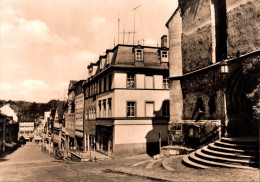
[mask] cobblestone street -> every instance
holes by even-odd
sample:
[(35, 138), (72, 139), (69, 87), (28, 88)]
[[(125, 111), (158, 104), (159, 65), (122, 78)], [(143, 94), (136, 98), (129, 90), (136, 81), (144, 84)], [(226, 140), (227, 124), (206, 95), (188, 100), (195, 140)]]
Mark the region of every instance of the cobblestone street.
[(144, 167), (152, 160), (148, 155), (144, 155), (94, 162), (84, 162), (80, 163), (76, 162), (72, 162), (58, 161), (51, 157), (46, 153), (39, 150), (38, 146), (32, 143), (28, 143), (7, 156), (0, 163), (0, 181), (156, 181), (160, 180), (175, 181), (259, 181), (259, 170), (253, 170), (255, 171), (237, 169), (219, 168), (213, 168), (205, 170), (192, 169), (184, 166), (180, 163), (183, 156), (179, 156), (168, 158), (168, 165), (172, 167), (175, 171), (168, 171), (162, 168), (160, 164), (160, 160), (154, 162), (149, 169)]

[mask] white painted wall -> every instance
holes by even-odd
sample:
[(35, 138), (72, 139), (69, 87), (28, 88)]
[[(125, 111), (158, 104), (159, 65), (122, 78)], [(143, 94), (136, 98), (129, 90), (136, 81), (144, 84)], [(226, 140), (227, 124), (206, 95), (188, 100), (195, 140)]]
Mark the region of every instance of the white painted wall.
[(114, 140), (115, 144), (124, 144), (139, 143), (154, 142), (158, 142), (159, 134), (160, 131), (161, 133), (162, 141), (167, 141), (167, 125), (153, 125), (152, 121), (150, 120), (115, 120), (115, 124), (114, 126), (115, 132), (115, 136)]
[(154, 102), (155, 110), (156, 111), (160, 110), (162, 106), (163, 101), (165, 100), (169, 100), (169, 91), (167, 90), (129, 90), (125, 89), (127, 90), (115, 90), (115, 98), (113, 102), (115, 102), (116, 103), (114, 111), (115, 117), (126, 117), (126, 102), (129, 101), (136, 101), (136, 116), (139, 117), (145, 117), (145, 102), (150, 101)]

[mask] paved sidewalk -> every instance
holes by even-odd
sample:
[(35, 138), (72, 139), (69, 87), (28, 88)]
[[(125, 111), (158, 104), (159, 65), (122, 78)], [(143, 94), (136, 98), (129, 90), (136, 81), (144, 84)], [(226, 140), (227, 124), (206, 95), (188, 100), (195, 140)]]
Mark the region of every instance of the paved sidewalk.
[(80, 155), (82, 158), (87, 159), (95, 159), (100, 160), (111, 159), (111, 158), (105, 155), (95, 151), (87, 151), (85, 152), (81, 152)]
[[(214, 168), (214, 167), (207, 169), (196, 169), (187, 167), (182, 164), (183, 155), (181, 156), (176, 156), (165, 158), (161, 161), (157, 160), (158, 162), (152, 166), (154, 168), (145, 168), (144, 165), (140, 165), (136, 166), (134, 165), (122, 167), (112, 168), (108, 168), (108, 172), (137, 176), (141, 176), (147, 179), (150, 179), (158, 181), (259, 181), (259, 169), (251, 170), (240, 169), (226, 168)], [(167, 166), (172, 170), (166, 170), (162, 166), (162, 161), (166, 161)]]

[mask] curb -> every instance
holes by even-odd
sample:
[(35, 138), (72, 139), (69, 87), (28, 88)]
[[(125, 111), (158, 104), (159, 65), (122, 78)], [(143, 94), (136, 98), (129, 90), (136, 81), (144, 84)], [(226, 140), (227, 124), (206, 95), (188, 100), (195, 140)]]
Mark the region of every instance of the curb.
[(126, 175), (131, 176), (135, 176), (140, 177), (151, 180), (158, 181), (171, 181), (173, 180), (158, 178), (154, 177), (145, 175), (141, 175), (136, 173), (123, 171), (121, 170), (120, 170), (107, 169), (103, 170), (103, 172), (110, 173), (114, 173)]
[(168, 160), (166, 159), (162, 161), (161, 165), (165, 170), (170, 171), (175, 171), (173, 168), (168, 165)]

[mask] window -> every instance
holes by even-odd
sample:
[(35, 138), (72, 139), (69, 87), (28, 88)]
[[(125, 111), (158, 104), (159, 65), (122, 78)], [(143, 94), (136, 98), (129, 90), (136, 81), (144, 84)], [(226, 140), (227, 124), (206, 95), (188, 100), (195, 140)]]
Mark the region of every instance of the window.
[(103, 83), (104, 87), (104, 91), (103, 89), (104, 93), (106, 90), (106, 77), (104, 77)]
[(102, 87), (101, 83), (102, 85), (102, 80), (99, 80), (99, 93), (103, 92), (102, 91), (101, 87)]
[(136, 115), (135, 111), (136, 109), (136, 103), (134, 102), (127, 102), (127, 116), (130, 117), (135, 117)]
[(85, 120), (89, 120), (88, 113), (88, 111), (86, 109), (85, 116)]
[(163, 76), (163, 77), (163, 89), (168, 89), (169, 87), (168, 88), (169, 78), (165, 76)]
[(93, 108), (93, 119), (96, 119), (96, 110), (97, 109)]
[(94, 95), (93, 94), (93, 85), (90, 85), (90, 96)]
[(164, 101), (163, 103), (163, 107), (162, 110), (163, 108), (163, 113), (162, 113), (164, 117), (169, 117), (170, 113), (169, 115), (169, 101)]
[(145, 103), (145, 107), (146, 113), (145, 111), (146, 117), (153, 117), (154, 115), (154, 102), (147, 102)]
[(103, 109), (104, 107), (103, 112), (103, 117), (106, 117), (106, 100), (104, 98), (103, 103)]
[(89, 87), (88, 86), (86, 89), (86, 97), (89, 97), (90, 95), (89, 91), (90, 92)]
[(101, 101), (100, 99), (98, 106), (99, 104), (99, 117), (101, 117), (101, 109), (102, 103), (101, 105)]
[(135, 60), (138, 61), (143, 61), (143, 50), (141, 49), (136, 49), (135, 52)]
[(161, 61), (164, 62), (168, 62), (168, 51), (161, 51)]
[(108, 101), (108, 117), (112, 117), (112, 98), (109, 98)]
[(109, 77), (109, 81), (108, 90), (111, 90), (112, 86), (112, 74), (110, 74)]
[(94, 94), (97, 94), (97, 83), (95, 83), (94, 86)]
[(127, 74), (127, 88), (135, 88), (135, 75), (133, 74)]

